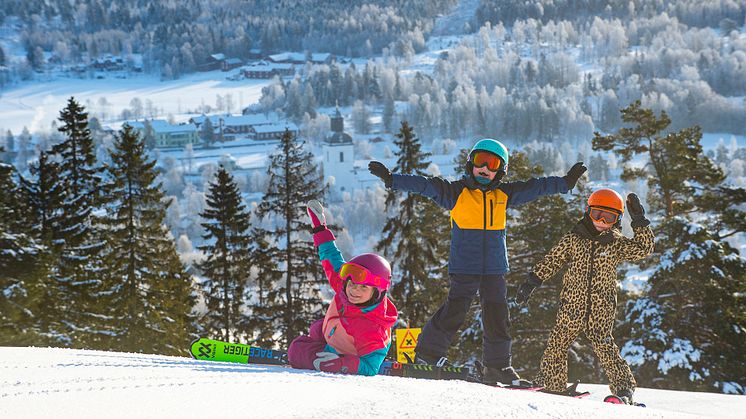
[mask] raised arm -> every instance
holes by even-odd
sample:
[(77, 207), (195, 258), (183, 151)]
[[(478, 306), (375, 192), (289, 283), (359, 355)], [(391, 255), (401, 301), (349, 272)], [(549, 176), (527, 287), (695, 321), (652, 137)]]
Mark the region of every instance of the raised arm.
[(624, 260), (633, 261), (640, 260), (650, 255), (654, 249), (654, 234), (652, 230), (649, 226), (650, 222), (645, 216), (645, 211), (636, 194), (630, 193), (627, 198), (627, 210), (632, 220), (631, 225), (633, 229), (634, 236), (630, 239), (625, 237), (620, 240), (620, 257)]
[(319, 201), (315, 200), (308, 201), (306, 210), (309, 216), (312, 228), (314, 244), (318, 249), (320, 259), (326, 275), (334, 291), (339, 292), (341, 288), (341, 281), (338, 274), (340, 268), (345, 262), (340, 250), (337, 248), (334, 235), (327, 227), (323, 207)]

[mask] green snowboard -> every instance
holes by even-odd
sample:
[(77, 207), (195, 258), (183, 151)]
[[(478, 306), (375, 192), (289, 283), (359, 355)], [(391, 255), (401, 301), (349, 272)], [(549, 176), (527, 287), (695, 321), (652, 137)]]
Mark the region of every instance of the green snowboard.
[(245, 364), (249, 363), (279, 365), (283, 365), (287, 364), (287, 352), (279, 350), (266, 349), (244, 344), (232, 343), (203, 338), (199, 338), (191, 343), (190, 352), (194, 359), (201, 360), (240, 363)]

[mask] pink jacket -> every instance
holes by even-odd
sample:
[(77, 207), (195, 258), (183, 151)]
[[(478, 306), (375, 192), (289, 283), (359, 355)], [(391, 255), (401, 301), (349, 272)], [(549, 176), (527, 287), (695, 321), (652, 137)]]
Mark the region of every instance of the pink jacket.
[(341, 354), (363, 356), (375, 351), (388, 348), (391, 342), (391, 328), (397, 320), (398, 312), (393, 303), (386, 297), (378, 304), (368, 307), (359, 307), (349, 302), (346, 295), (342, 289), (343, 284), (341, 279), (329, 260), (324, 260), (322, 264), (328, 279), (335, 293), (334, 297), (326, 313), (323, 325), (323, 331), (326, 342)]

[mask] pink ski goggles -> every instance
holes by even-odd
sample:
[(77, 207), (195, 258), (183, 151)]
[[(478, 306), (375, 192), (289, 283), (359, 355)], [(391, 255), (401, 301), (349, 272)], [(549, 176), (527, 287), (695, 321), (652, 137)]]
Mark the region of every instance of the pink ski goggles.
[(352, 262), (348, 262), (343, 264), (339, 272), (339, 275), (343, 281), (348, 279), (356, 284), (372, 286), (381, 290), (386, 290), (389, 284), (389, 280), (376, 275), (371, 272), (366, 268)]

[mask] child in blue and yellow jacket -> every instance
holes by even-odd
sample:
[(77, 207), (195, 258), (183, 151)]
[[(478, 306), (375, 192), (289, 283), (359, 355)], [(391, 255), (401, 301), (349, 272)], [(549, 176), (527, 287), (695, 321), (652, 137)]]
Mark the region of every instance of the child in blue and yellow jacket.
[(446, 361), (444, 357), (454, 336), (464, 321), (473, 298), (479, 291), (484, 332), (483, 347), (484, 381), (491, 384), (522, 385), (531, 384), (520, 378), (511, 365), (511, 337), (508, 330), (510, 326), (505, 275), (509, 270), (506, 243), (506, 208), (517, 206), (547, 195), (569, 192), (586, 169), (582, 162), (576, 163), (564, 177), (553, 176), (513, 182), (501, 182), (508, 168), (508, 149), (495, 139), (482, 139), (475, 144), (470, 153), (465, 176), (453, 182), (437, 177), (393, 174), (381, 162), (371, 161), (368, 168), (372, 174), (382, 179), (388, 188), (416, 193), (430, 198), (443, 208), (450, 210), (451, 242), (449, 265), (450, 287), (447, 299), (427, 323), (420, 334), (416, 349), (415, 362), (440, 365)]

